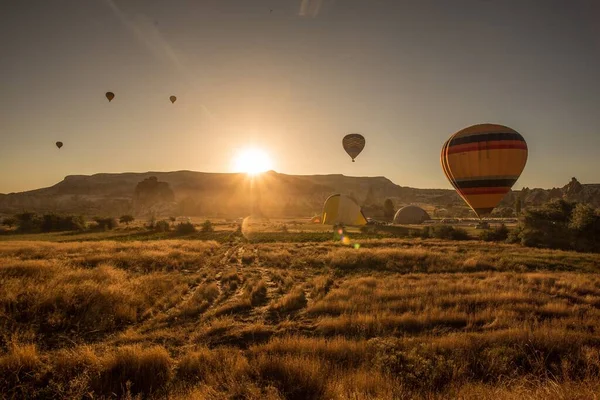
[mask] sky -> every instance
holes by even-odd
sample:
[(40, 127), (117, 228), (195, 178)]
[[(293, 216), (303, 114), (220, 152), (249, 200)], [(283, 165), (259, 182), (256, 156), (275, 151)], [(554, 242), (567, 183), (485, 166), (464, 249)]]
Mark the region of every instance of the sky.
[[(451, 188), (440, 167), (439, 156), (443, 142), (459, 129), (482, 122), (500, 123), (521, 132), (529, 146), (529, 161), (515, 188), (564, 186), (573, 176), (583, 183), (600, 183), (600, 3), (596, 0), (101, 0), (0, 0), (0, 194), (54, 185), (68, 175), (103, 173), (190, 170), (206, 172), (232, 172), (236, 155), (245, 148), (259, 148), (270, 155), (275, 171), (288, 174), (342, 174), (352, 176), (385, 176), (398, 185), (422, 188)], [(368, 143), (354, 164), (340, 146), (343, 135), (353, 132), (363, 133)], [(108, 90), (117, 95), (110, 104), (104, 96)], [(60, 151), (53, 145), (57, 140), (65, 143)], [(178, 96), (175, 105), (168, 100), (171, 95)]]

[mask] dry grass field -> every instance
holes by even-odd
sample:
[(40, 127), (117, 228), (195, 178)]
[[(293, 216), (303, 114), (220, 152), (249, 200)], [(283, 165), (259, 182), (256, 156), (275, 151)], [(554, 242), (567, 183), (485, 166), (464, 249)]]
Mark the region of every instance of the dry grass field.
[(600, 387), (600, 255), (531, 249), (511, 245), (412, 239), (364, 240), (358, 250), (334, 242), (310, 243), (258, 243), (187, 240), (55, 242), (39, 241), (0, 241), (0, 398), (80, 399), (123, 398), (214, 399), (364, 399), (441, 398), (488, 399), (597, 399)]

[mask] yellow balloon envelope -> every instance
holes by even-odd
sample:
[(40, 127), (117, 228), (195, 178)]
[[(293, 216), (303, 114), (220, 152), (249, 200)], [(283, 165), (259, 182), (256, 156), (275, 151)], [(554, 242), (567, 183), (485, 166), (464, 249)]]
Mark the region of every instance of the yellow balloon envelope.
[(348, 196), (339, 194), (336, 194), (329, 197), (325, 202), (323, 210), (323, 214), (321, 219), (323, 224), (332, 225), (341, 224), (354, 226), (365, 225), (367, 221), (358, 204)]
[(493, 124), (481, 124), (471, 126), (460, 131), (450, 137), (442, 147), (441, 160), (442, 169), (449, 181), (458, 193), (480, 218), (489, 215), (509, 191), (521, 174), (526, 164), (528, 153), (527, 145), (523, 137), (516, 131), (505, 126)]

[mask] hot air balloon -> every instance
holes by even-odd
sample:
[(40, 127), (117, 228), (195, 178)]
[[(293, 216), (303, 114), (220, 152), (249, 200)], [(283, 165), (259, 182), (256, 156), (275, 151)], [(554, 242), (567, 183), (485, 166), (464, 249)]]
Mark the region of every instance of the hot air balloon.
[(57, 141), (59, 142), (56, 142), (56, 146), (59, 150), (60, 149), (63, 147), (63, 143), (61, 141)]
[(494, 124), (481, 124), (468, 127), (456, 133), (447, 140), (442, 147), (441, 160), (442, 169), (447, 178), (458, 193), (480, 218), (488, 216), (510, 190), (521, 174), (526, 164), (528, 153), (526, 141), (518, 132), (506, 126)]
[(170, 100), (173, 104), (177, 99), (176, 96), (172, 96), (174, 95), (170, 96)]
[(109, 102), (111, 102), (114, 98), (115, 96), (113, 92), (106, 92), (106, 94), (105, 95)]
[(345, 136), (342, 141), (343, 146), (345, 150), (352, 159), (352, 162), (355, 162), (355, 158), (361, 153), (365, 146), (365, 138), (359, 134), (353, 133)]
[(367, 221), (359, 205), (352, 199), (348, 196), (339, 194), (334, 194), (326, 199), (324, 206), (321, 220), (323, 224), (328, 224), (333, 225), (340, 224), (358, 226), (367, 224)]

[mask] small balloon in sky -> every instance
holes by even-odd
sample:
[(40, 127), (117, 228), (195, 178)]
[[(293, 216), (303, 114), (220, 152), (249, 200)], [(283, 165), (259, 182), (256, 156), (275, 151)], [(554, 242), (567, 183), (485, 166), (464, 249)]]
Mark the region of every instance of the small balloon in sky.
[(344, 149), (351, 158), (353, 163), (355, 162), (355, 158), (361, 153), (365, 146), (366, 142), (364, 136), (356, 133), (352, 133), (347, 135), (343, 138), (342, 143)]
[(63, 147), (63, 142), (59, 141), (56, 142), (56, 146), (59, 150), (60, 149)]
[(106, 94), (105, 95), (109, 102), (110, 102), (114, 99), (115, 95), (113, 92), (106, 92)]
[(173, 95), (171, 97), (170, 95), (170, 100), (173, 104), (177, 99), (177, 97)]

